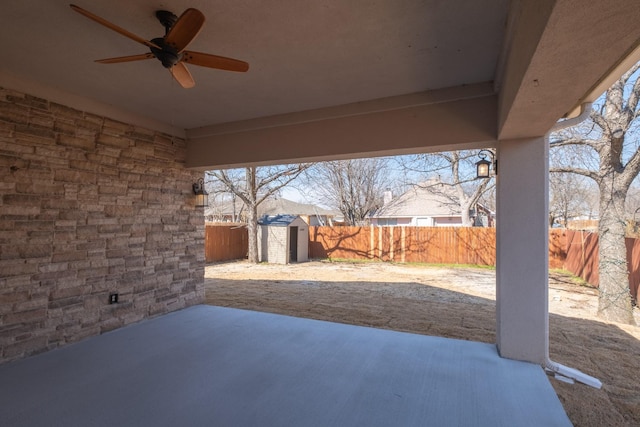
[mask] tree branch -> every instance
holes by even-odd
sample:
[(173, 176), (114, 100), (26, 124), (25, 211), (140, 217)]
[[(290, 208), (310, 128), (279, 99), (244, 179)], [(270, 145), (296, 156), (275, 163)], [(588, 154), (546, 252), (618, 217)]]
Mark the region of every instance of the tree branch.
[(597, 151), (602, 142), (601, 140), (576, 138), (572, 137), (568, 137), (570, 138), (565, 138), (553, 141), (550, 142), (550, 147), (552, 148), (568, 146), (575, 145), (586, 145), (592, 148)]
[(592, 179), (598, 183), (599, 176), (596, 172), (586, 169), (580, 168), (576, 168), (559, 166), (550, 168), (549, 173), (572, 173), (584, 176)]
[[(299, 175), (311, 166), (311, 164), (301, 164), (294, 168), (290, 168), (275, 175), (269, 177), (261, 181), (258, 185), (258, 189), (268, 188), (256, 201), (256, 205), (260, 204), (265, 200), (296, 179)], [(267, 186), (278, 180), (282, 180), (276, 185), (272, 187)]]
[[(610, 132), (609, 127), (609, 125), (603, 114), (593, 109), (591, 113), (590, 114), (590, 118), (593, 122), (595, 124), (605, 133), (609, 133)], [(605, 107), (603, 106), (602, 110), (604, 111)]]
[(234, 194), (242, 200), (245, 204), (249, 205), (250, 201), (245, 191), (241, 188), (237, 186), (235, 181), (230, 177), (225, 170), (220, 170), (216, 171), (209, 171), (206, 173), (216, 178), (226, 186), (230, 192)]
[[(631, 90), (627, 103), (627, 109), (634, 115), (631, 117), (637, 117), (638, 113), (637, 109), (640, 98), (640, 78), (637, 78)], [(640, 63), (635, 65), (637, 67)]]
[(623, 174), (626, 180), (630, 182), (640, 173), (640, 147), (634, 153), (630, 159), (625, 166)]

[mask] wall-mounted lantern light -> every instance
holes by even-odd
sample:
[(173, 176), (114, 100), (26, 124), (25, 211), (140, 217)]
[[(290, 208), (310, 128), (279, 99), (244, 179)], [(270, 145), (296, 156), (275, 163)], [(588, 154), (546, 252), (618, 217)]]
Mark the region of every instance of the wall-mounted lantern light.
[[(497, 159), (495, 159), (495, 153), (490, 150), (481, 150), (478, 154), (480, 161), (476, 162), (477, 174), (477, 178), (489, 178), (492, 167), (495, 175), (497, 175)], [(491, 156), (491, 161), (487, 160), (487, 156)]]
[(197, 182), (193, 184), (193, 191), (196, 196), (196, 200), (195, 207), (199, 208), (208, 206), (208, 194), (204, 188), (204, 181), (201, 177)]

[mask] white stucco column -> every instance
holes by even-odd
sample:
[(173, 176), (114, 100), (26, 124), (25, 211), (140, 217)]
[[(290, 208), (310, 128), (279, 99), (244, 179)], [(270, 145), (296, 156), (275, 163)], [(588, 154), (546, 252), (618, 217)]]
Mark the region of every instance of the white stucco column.
[(500, 141), (498, 147), (497, 208), (497, 263), (496, 268), (497, 290), (497, 346), (502, 357), (544, 364), (548, 351), (548, 146), (544, 137)]

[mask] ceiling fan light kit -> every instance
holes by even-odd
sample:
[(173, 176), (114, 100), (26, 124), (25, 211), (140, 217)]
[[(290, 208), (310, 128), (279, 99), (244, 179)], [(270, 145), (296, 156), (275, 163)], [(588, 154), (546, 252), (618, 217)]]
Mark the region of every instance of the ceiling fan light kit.
[(205, 21), (204, 15), (197, 9), (189, 8), (179, 17), (169, 11), (163, 10), (156, 11), (156, 17), (165, 28), (165, 36), (147, 40), (132, 33), (74, 4), (69, 4), (73, 10), (98, 23), (126, 37), (144, 45), (151, 49), (149, 53), (97, 60), (96, 62), (107, 64), (127, 62), (156, 58), (169, 70), (176, 81), (184, 88), (190, 88), (195, 86), (195, 82), (185, 63), (211, 68), (239, 72), (246, 72), (249, 67), (248, 63), (240, 60), (199, 52), (187, 51), (186, 47), (194, 40), (202, 28)]

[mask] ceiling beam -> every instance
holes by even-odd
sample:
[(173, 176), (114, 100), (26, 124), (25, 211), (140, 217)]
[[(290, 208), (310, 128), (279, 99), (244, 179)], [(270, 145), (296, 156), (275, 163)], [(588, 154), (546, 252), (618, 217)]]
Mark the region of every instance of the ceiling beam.
[(218, 169), (256, 165), (278, 164), (441, 151), (494, 145), (496, 138), (496, 120), (497, 98), (490, 83), (481, 84), (399, 96), (315, 110), (225, 124), (188, 130), (187, 167), (199, 169)]

